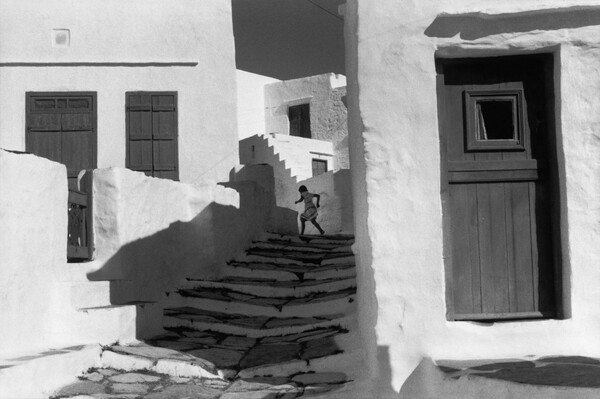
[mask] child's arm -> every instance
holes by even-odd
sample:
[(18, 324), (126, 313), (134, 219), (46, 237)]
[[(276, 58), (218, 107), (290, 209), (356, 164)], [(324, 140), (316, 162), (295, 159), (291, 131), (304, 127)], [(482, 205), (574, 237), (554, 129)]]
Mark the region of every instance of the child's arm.
[(317, 199), (317, 203), (316, 206), (319, 207), (320, 207), (320, 195), (318, 194), (313, 194), (313, 196)]
[(295, 200), (295, 204), (297, 204), (301, 202), (302, 202), (303, 198), (301, 196), (300, 199), (296, 201)]

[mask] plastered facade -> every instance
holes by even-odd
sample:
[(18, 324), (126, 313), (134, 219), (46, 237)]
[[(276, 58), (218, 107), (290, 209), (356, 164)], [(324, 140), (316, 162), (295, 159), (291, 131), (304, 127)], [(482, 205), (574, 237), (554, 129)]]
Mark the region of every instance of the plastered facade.
[[(0, 3), (0, 36), (2, 40), (2, 51), (0, 55), (0, 109), (0, 148), (25, 150), (25, 91), (97, 91), (97, 167), (126, 166), (126, 146), (125, 92), (130, 91), (178, 91), (178, 134), (179, 180), (191, 183), (224, 181), (228, 172), (237, 161), (237, 145), (236, 102), (236, 85), (234, 51), (230, 3), (216, 0), (197, 2), (189, 0), (168, 1), (160, 0), (120, 2), (115, 0), (86, 2), (84, 6), (76, 1), (33, 1), (24, 3), (14, 0)], [(70, 36), (68, 44), (55, 45), (52, 34), (67, 30)]]
[(240, 140), (253, 135), (259, 135), (266, 132), (264, 112), (265, 107), (264, 94), (264, 85), (277, 82), (280, 80), (240, 70), (236, 70), (237, 88), (237, 107), (238, 129), (238, 136)]
[[(91, 181), (90, 197), (93, 208), (93, 231), (94, 253), (92, 261), (81, 263), (67, 263), (67, 189), (66, 168), (62, 165), (30, 154), (16, 154), (0, 150), (0, 221), (4, 227), (0, 233), (1, 291), (0, 336), (4, 343), (0, 355), (2, 359), (80, 344), (107, 344), (117, 341), (125, 343), (162, 333), (162, 307), (166, 298), (164, 293), (173, 289), (186, 277), (218, 276), (220, 265), (247, 246), (265, 231), (270, 209), (264, 206), (274, 194), (242, 177), (228, 187), (213, 185), (200, 186), (148, 177), (140, 173), (117, 167), (94, 170)], [(137, 306), (129, 303), (152, 300), (152, 304)], [(271, 170), (261, 170), (261, 177), (273, 176)]]
[(289, 134), (289, 122), (288, 111), (289, 107), (304, 104), (310, 104), (310, 117), (311, 139), (332, 142), (334, 149), (334, 156), (335, 170), (349, 168), (348, 144), (347, 139), (347, 111), (343, 99), (346, 94), (346, 79), (343, 75), (327, 74), (273, 83), (266, 85), (264, 90), (265, 116), (265, 133)]
[[(271, 217), (269, 230), (296, 235), (299, 231), (298, 215), (303, 212), (302, 205), (293, 204), (299, 197), (298, 187), (305, 184), (311, 192), (321, 194), (323, 205), (320, 210), (317, 220), (327, 233), (352, 233), (353, 229), (352, 202), (350, 173), (348, 169), (327, 172), (313, 177), (311, 165), (313, 159), (327, 160), (329, 168), (333, 163), (332, 143), (324, 141), (308, 139), (282, 134), (271, 134), (260, 136), (251, 136), (240, 141), (240, 163), (250, 168), (262, 165), (271, 165), (273, 172), (272, 187), (275, 207)], [(252, 176), (251, 180), (261, 184), (262, 176)]]
[[(401, 8), (392, 0), (377, 1), (349, 0), (346, 9), (346, 42), (350, 141), (356, 226), (361, 330), (367, 352), (365, 356), (374, 382), (370, 392), (379, 392), (379, 397), (395, 397), (408, 377), (425, 356), (434, 359), (492, 359), (563, 354), (600, 356), (600, 312), (595, 305), (600, 301), (598, 261), (600, 257), (600, 198), (600, 140), (598, 110), (600, 106), (600, 31), (599, 2), (555, 1), (511, 1), (500, 4), (492, 1), (408, 1)], [(459, 322), (446, 320), (446, 292), (443, 244), (440, 162), (440, 139), (436, 85), (435, 58), (476, 57), (535, 53), (551, 53), (554, 58), (555, 126), (559, 182), (560, 221), (561, 260), (564, 318), (532, 321), (510, 321), (491, 323)]]
[[(281, 173), (299, 180), (304, 180), (312, 177), (312, 159), (327, 161), (328, 171), (336, 169), (334, 159), (333, 145), (329, 142), (292, 136), (285, 134), (272, 134), (260, 135), (249, 137), (240, 141), (240, 163), (249, 165), (266, 163), (272, 165), (278, 163), (282, 163), (284, 168)], [(283, 178), (283, 175), (278, 175), (277, 178)]]

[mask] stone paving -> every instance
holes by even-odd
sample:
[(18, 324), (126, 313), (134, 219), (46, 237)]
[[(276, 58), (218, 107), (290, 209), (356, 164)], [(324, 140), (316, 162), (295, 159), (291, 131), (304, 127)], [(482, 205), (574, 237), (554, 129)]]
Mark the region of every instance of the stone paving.
[(311, 396), (336, 390), (348, 382), (344, 373), (300, 373), (284, 377), (267, 377), (240, 379), (233, 381), (225, 381), (217, 379), (176, 377), (147, 371), (141, 372), (128, 372), (111, 369), (103, 368), (89, 370), (75, 382), (57, 391), (51, 398), (102, 399), (181, 399), (185, 398), (194, 399), (288, 399)]
[(338, 370), (344, 351), (338, 340), (349, 335), (348, 325), (354, 311), (356, 288), (353, 253), (349, 250), (354, 238), (348, 235), (299, 237), (271, 235), (265, 240), (253, 244), (242, 258), (229, 261), (225, 275), (217, 280), (189, 280), (185, 286), (171, 293), (169, 303), (164, 312), (166, 334), (141, 344), (127, 346), (115, 345), (102, 349), (103, 369), (91, 370), (74, 383), (56, 393), (55, 398), (154, 398), (217, 398), (221, 399), (288, 398), (323, 394), (344, 387), (351, 379)]
[(525, 384), (566, 387), (591, 388), (600, 388), (600, 359), (577, 356), (554, 356), (552, 357), (545, 357), (529, 360), (508, 360), (500, 362), (488, 360), (472, 361), (460, 361), (442, 360), (437, 362), (438, 366), (448, 377), (456, 379), (470, 375)]
[(320, 292), (310, 293), (300, 298), (292, 297), (265, 297), (246, 293), (224, 288), (197, 287), (193, 289), (182, 289), (178, 291), (181, 296), (231, 302), (242, 300), (247, 303), (262, 306), (271, 306), (279, 310), (286, 306), (301, 305), (311, 303), (324, 302), (338, 299), (347, 298), (349, 302), (353, 302), (356, 288), (352, 287), (331, 292)]

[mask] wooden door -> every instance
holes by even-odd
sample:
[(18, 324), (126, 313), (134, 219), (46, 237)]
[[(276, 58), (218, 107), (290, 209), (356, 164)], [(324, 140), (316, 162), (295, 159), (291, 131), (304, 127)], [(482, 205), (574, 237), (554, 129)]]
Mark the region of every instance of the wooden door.
[(26, 97), (26, 151), (66, 165), (69, 185), (69, 189), (77, 189), (77, 176), (82, 169), (92, 169), (97, 166), (96, 103), (96, 93), (88, 92), (27, 92)]
[(127, 167), (133, 170), (141, 171), (150, 176), (178, 180), (177, 103), (177, 95), (173, 92), (131, 92), (126, 94), (127, 110)]
[(438, 97), (442, 154), (442, 174), (445, 254), (447, 273), (448, 318), (452, 320), (483, 320), (552, 317), (556, 314), (554, 280), (555, 254), (550, 203), (553, 199), (552, 175), (549, 171), (552, 137), (552, 56), (544, 55), (479, 59), (446, 60), (438, 63)]

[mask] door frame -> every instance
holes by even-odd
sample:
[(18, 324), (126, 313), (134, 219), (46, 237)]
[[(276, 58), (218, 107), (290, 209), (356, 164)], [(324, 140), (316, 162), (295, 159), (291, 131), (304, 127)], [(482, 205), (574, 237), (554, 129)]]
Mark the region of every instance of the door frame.
[[(473, 321), (484, 322), (513, 321), (523, 319), (565, 319), (570, 312), (565, 307), (565, 294), (569, 288), (564, 286), (561, 229), (561, 202), (558, 157), (558, 142), (556, 128), (557, 105), (555, 99), (556, 88), (554, 78), (554, 53), (538, 53), (536, 54), (506, 54), (501, 58), (530, 57), (541, 60), (544, 85), (547, 91), (545, 101), (547, 134), (545, 138), (547, 161), (548, 196), (552, 199), (549, 203), (549, 211), (551, 230), (551, 235), (554, 284), (555, 313), (551, 315), (541, 315), (528, 317), (502, 318), (488, 318), (468, 319)], [(445, 282), (446, 316), (447, 321), (461, 321), (455, 318), (453, 290), (454, 286), (451, 250), (449, 202), (449, 173), (447, 165), (448, 156), (447, 151), (446, 136), (443, 125), (444, 121), (444, 66), (468, 62), (476, 63), (500, 58), (487, 56), (483, 57), (435, 58), (436, 76), (436, 88), (438, 116), (438, 131), (440, 142), (440, 179), (442, 214), (443, 251)]]

